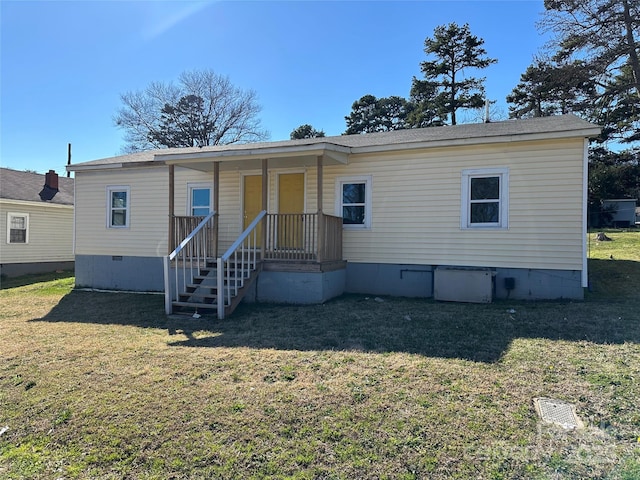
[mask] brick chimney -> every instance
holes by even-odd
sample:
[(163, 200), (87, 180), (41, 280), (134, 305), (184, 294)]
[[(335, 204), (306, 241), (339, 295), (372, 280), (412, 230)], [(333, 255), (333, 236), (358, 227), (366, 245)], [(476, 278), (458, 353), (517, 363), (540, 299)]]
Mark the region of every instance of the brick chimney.
[(49, 172), (45, 174), (45, 186), (48, 187), (53, 190), (58, 191), (59, 188), (58, 175), (54, 170), (49, 170)]

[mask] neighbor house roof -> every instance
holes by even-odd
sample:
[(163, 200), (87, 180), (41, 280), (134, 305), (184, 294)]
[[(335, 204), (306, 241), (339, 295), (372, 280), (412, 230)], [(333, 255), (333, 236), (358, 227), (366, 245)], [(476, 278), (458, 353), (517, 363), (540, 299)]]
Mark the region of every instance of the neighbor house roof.
[(290, 155), (328, 155), (343, 164), (349, 154), (446, 146), (501, 142), (528, 139), (562, 138), (573, 137), (589, 137), (597, 135), (600, 131), (600, 127), (583, 120), (574, 115), (557, 116), (496, 122), (400, 130), (385, 132), (303, 139), (203, 147), (174, 148), (153, 150), (81, 163), (68, 167), (70, 171), (98, 167), (116, 167), (158, 162), (169, 163), (178, 163), (182, 160), (208, 159), (225, 160), (237, 160), (249, 158), (267, 158)]
[[(4, 199), (22, 201), (63, 205), (74, 205), (74, 178), (58, 177), (58, 192), (49, 200), (42, 200), (40, 193), (44, 191), (45, 183), (45, 175), (41, 174), (4, 168), (0, 168), (0, 198)], [(47, 192), (49, 196), (54, 192)]]

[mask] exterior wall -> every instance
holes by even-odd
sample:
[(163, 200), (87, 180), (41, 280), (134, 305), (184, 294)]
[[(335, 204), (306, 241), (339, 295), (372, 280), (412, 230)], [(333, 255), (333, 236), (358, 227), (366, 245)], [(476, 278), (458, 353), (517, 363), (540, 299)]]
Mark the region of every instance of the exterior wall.
[[(385, 295), (426, 298), (431, 298), (434, 294), (434, 271), (436, 266), (423, 265), (359, 263), (347, 263), (345, 292), (374, 295)], [(494, 273), (493, 282), (493, 298), (498, 299), (538, 300), (547, 299), (584, 299), (584, 290), (581, 286), (581, 271), (540, 269), (496, 268), (492, 269)], [(505, 288), (505, 278), (514, 278), (514, 287), (511, 291)]]
[(250, 303), (257, 302), (299, 304), (316, 304), (325, 302), (344, 293), (346, 278), (345, 268), (326, 272), (290, 272), (262, 271), (243, 300)]
[[(79, 227), (76, 233), (76, 254), (109, 255), (161, 256), (168, 254), (168, 167), (158, 166), (150, 168), (135, 168), (76, 172), (76, 216)], [(220, 206), (214, 206), (219, 214), (220, 251), (222, 252), (234, 242), (241, 231), (243, 217), (242, 192), (243, 176), (250, 174), (261, 175), (261, 170), (241, 171), (223, 169), (220, 173)], [(121, 229), (107, 228), (107, 198), (106, 189), (107, 185), (130, 186), (130, 227)], [(269, 211), (275, 211), (277, 204), (277, 173), (305, 172), (306, 212), (316, 212), (316, 168), (269, 169)], [(181, 168), (175, 168), (175, 201), (174, 206), (176, 215), (188, 215), (188, 183), (213, 183), (213, 174)]]
[[(362, 155), (351, 157), (347, 166), (325, 166), (324, 171), (324, 211), (336, 213), (336, 178), (349, 175), (372, 175), (372, 222), (370, 230), (344, 230), (344, 258), (351, 263), (373, 263), (468, 266), (562, 270), (582, 270), (582, 218), (583, 138), (572, 140), (524, 142), (449, 148), (427, 149), (417, 152), (389, 155)], [(509, 167), (509, 228), (505, 230), (461, 229), (461, 173), (465, 168)]]
[[(74, 262), (73, 248), (74, 208), (66, 205), (0, 200), (0, 265), (19, 264), (36, 264), (46, 262)], [(28, 244), (11, 244), (7, 242), (8, 213), (20, 213), (29, 215), (28, 234)]]
[[(582, 300), (584, 296), (584, 289), (581, 284), (581, 271), (542, 269), (497, 269), (495, 279), (495, 298), (502, 299), (536, 300), (555, 299), (571, 299)], [(515, 288), (509, 292), (505, 287), (505, 279), (510, 277), (515, 279)]]
[[(344, 282), (348, 292), (428, 297), (433, 295), (432, 268), (443, 265), (493, 268), (496, 272), (496, 298), (506, 298), (502, 277), (516, 277), (516, 288), (509, 292), (510, 298), (583, 298), (579, 280), (575, 286), (574, 275), (583, 269), (583, 168), (584, 139), (568, 139), (435, 148), (406, 153), (362, 154), (351, 156), (347, 165), (324, 165), (323, 212), (336, 215), (336, 181), (343, 176), (372, 176), (372, 209), (371, 228), (367, 230), (344, 230), (343, 257), (348, 261)], [(167, 255), (168, 215), (168, 167), (151, 167), (76, 172), (76, 244), (78, 285), (145, 290), (162, 290), (162, 256)], [(501, 168), (509, 168), (509, 216), (507, 229), (461, 229), (461, 171), (472, 168)], [(220, 171), (220, 205), (216, 207), (219, 217), (220, 252), (224, 252), (241, 231), (243, 212), (242, 187), (244, 174), (261, 175), (261, 170), (244, 171), (231, 169), (227, 163)], [(130, 228), (108, 229), (106, 215), (106, 185), (128, 185), (130, 189)], [(305, 212), (316, 212), (316, 167), (308, 167), (269, 170), (268, 211), (275, 212), (277, 208), (277, 174), (305, 171)], [(211, 174), (176, 167), (175, 184), (175, 212), (179, 215), (187, 214), (189, 182), (214, 182)], [(331, 288), (319, 280), (290, 276), (278, 278), (290, 287), (279, 287), (268, 297), (287, 302), (290, 289), (311, 281), (319, 293)], [(140, 273), (144, 267), (154, 272), (157, 282), (140, 278), (129, 285), (121, 277), (126, 272)], [(260, 290), (277, 277), (263, 272), (257, 287), (258, 300)]]
[[(156, 167), (154, 168), (130, 168), (76, 172), (75, 181), (76, 228), (75, 249), (76, 255), (103, 255), (152, 257), (167, 255), (168, 221), (168, 167)], [(129, 211), (129, 228), (107, 228), (107, 186), (130, 186)], [(76, 268), (82, 266), (78, 261)]]
[(357, 263), (347, 262), (346, 291), (350, 293), (355, 293), (375, 295), (387, 295), (411, 297), (423, 297), (427, 298), (433, 296), (433, 268), (429, 265), (419, 265), (372, 263)]
[(87, 287), (101, 289), (137, 291), (164, 291), (164, 281), (163, 260), (159, 257), (146, 257), (99, 255), (76, 255), (76, 266), (75, 270), (77, 287)]

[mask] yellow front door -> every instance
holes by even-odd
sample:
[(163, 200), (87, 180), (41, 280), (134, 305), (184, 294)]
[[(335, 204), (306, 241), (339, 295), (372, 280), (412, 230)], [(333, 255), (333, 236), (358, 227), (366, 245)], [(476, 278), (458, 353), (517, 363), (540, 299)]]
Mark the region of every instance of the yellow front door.
[(278, 178), (278, 211), (279, 215), (278, 232), (278, 248), (293, 249), (302, 249), (304, 241), (303, 235), (304, 227), (303, 223), (304, 203), (304, 173), (292, 173), (290, 174), (281, 174)]
[[(259, 175), (250, 175), (244, 176), (243, 195), (243, 204), (244, 208), (243, 217), (243, 230), (247, 228), (249, 225), (262, 210), (262, 177)], [(257, 232), (258, 244), (261, 244), (261, 239), (262, 225), (260, 224), (257, 228)]]

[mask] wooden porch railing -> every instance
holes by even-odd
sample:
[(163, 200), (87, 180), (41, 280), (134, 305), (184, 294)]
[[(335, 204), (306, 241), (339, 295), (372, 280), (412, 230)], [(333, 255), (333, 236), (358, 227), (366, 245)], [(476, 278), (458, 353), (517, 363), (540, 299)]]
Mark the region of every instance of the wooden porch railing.
[(319, 229), (318, 234), (320, 238), (318, 250), (318, 262), (335, 261), (339, 261), (343, 259), (342, 255), (343, 251), (342, 237), (343, 233), (343, 218), (334, 216), (319, 213), (320, 221), (324, 228)]
[[(185, 247), (185, 256), (191, 256), (195, 255), (199, 252), (206, 251), (209, 257), (217, 258), (217, 249), (218, 245), (217, 238), (217, 230), (214, 223), (218, 216), (214, 216), (211, 221), (205, 225), (200, 235), (187, 245)], [(202, 216), (173, 216), (172, 220), (174, 223), (173, 236), (170, 247), (172, 251), (176, 249), (184, 239), (190, 235), (202, 221), (206, 217)]]
[(321, 262), (342, 260), (342, 218), (321, 214), (266, 214), (266, 247), (264, 251), (264, 261), (295, 262)]

